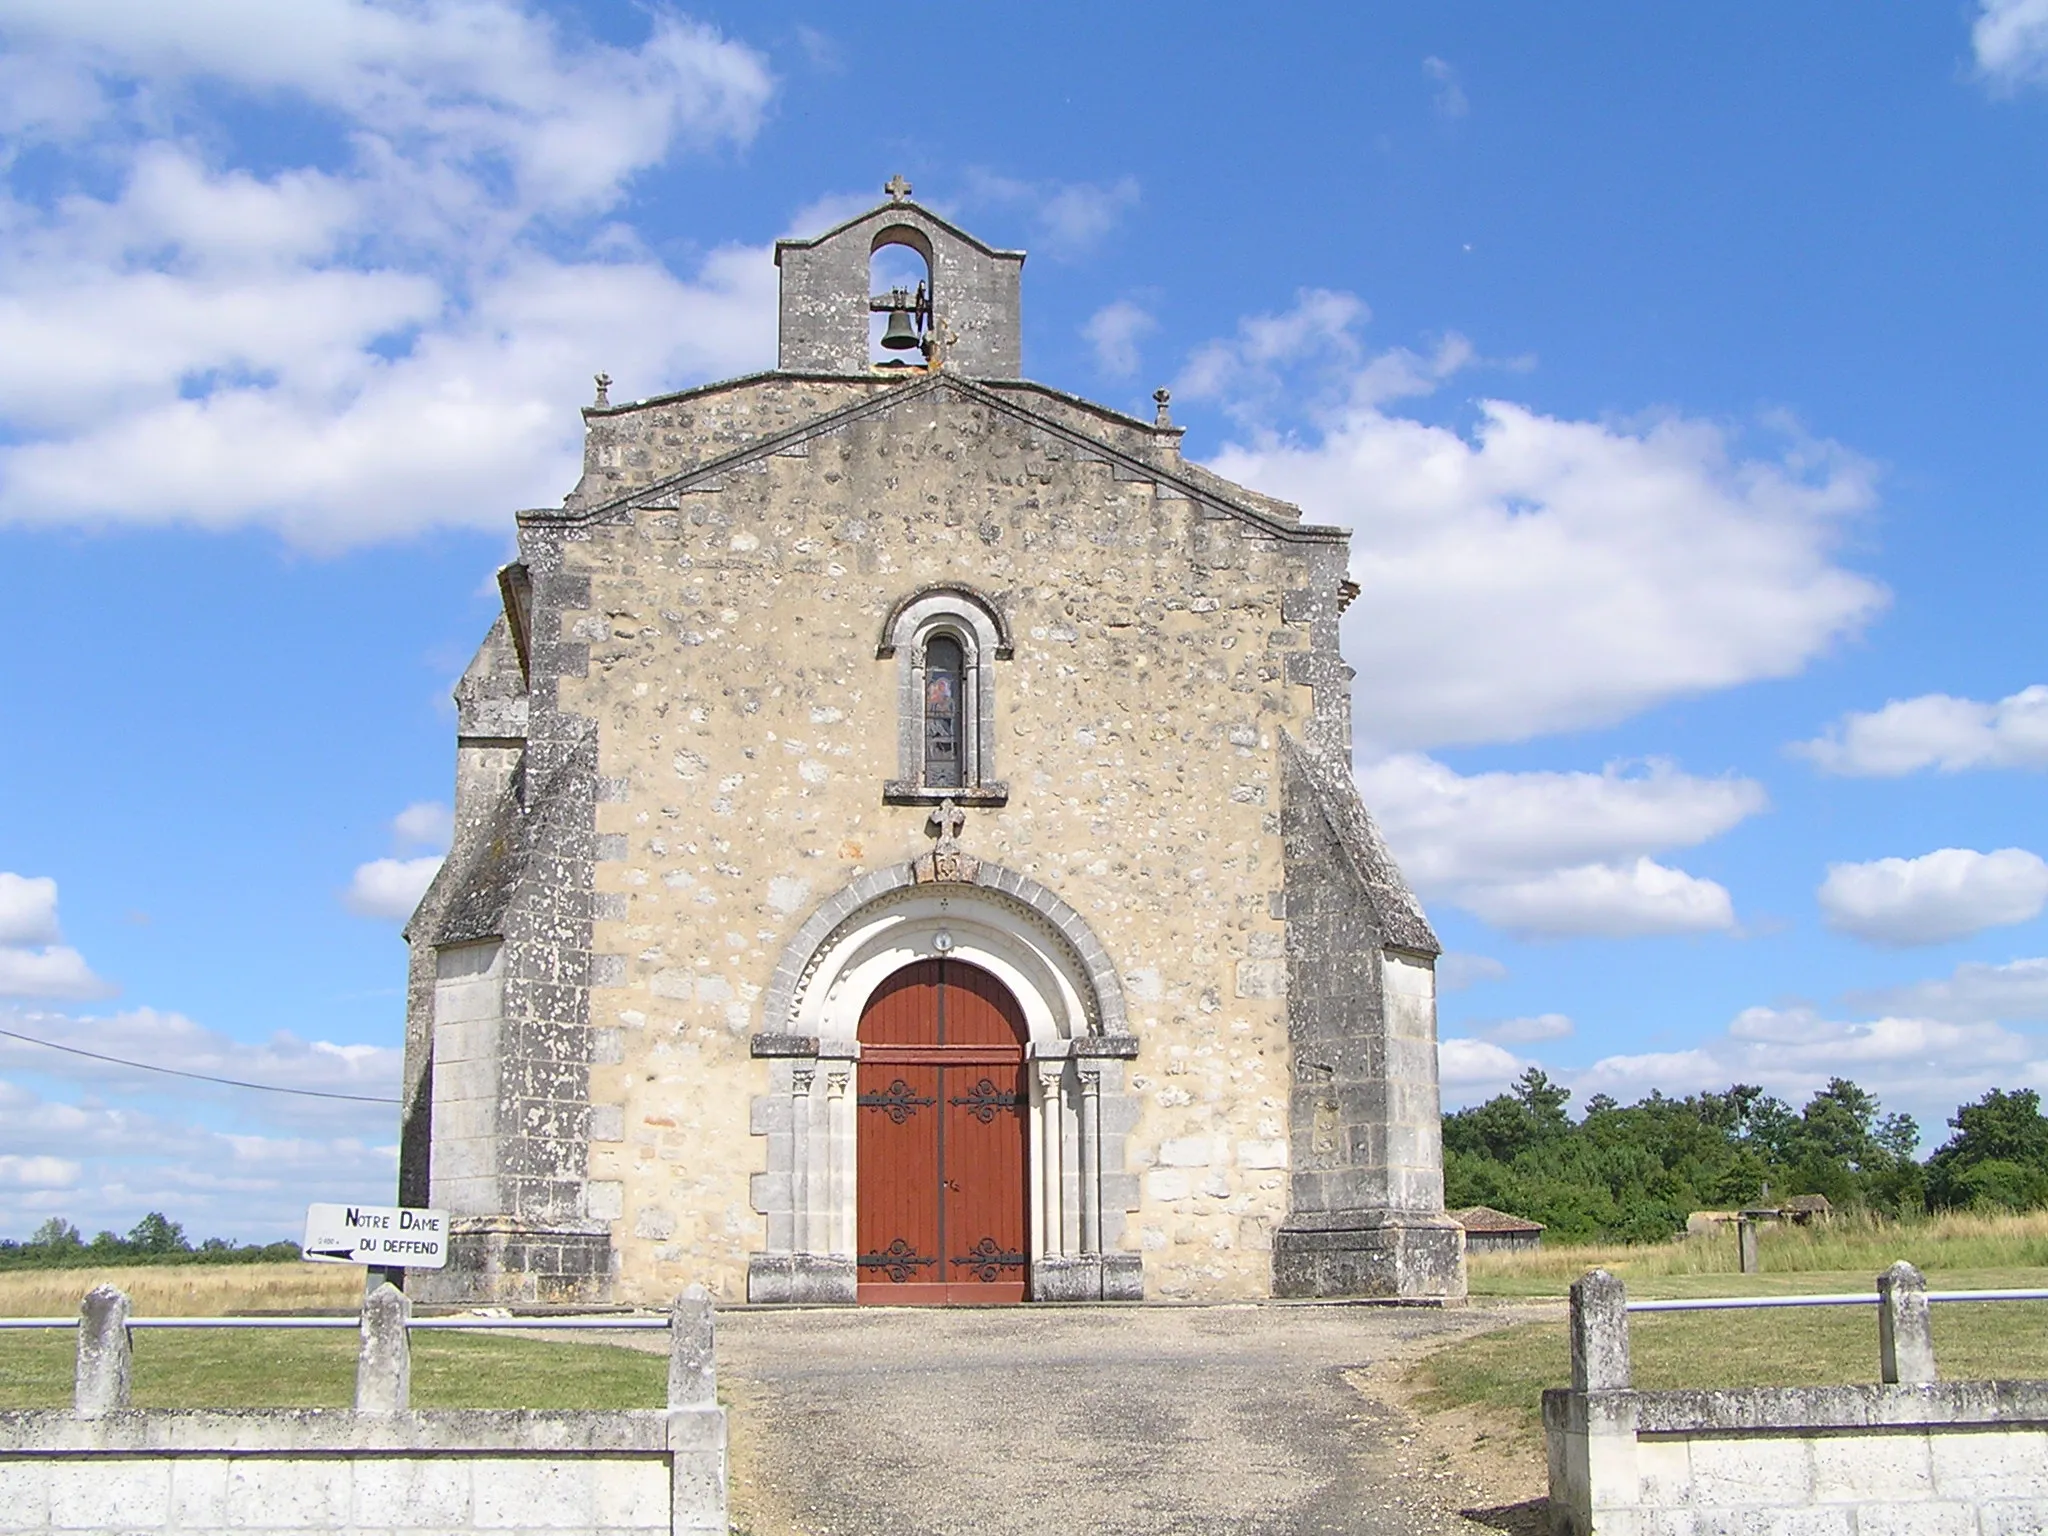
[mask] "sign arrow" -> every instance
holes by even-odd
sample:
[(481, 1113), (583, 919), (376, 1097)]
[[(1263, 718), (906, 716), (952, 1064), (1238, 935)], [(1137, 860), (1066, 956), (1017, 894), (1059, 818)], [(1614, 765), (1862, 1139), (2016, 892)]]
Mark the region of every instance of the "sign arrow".
[(308, 1259), (331, 1259), (345, 1262), (352, 1261), (355, 1256), (354, 1248), (330, 1249), (307, 1248), (302, 1250), (303, 1256)]

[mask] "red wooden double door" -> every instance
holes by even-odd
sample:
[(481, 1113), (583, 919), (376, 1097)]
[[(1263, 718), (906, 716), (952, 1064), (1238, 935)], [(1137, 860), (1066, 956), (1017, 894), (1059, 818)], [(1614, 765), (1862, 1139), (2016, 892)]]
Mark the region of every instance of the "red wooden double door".
[(941, 959), (914, 963), (890, 977), (867, 1003), (859, 1028), (858, 1103), (858, 1299), (865, 1303), (1017, 1302), (1024, 1299), (1028, 1283), (1026, 1024), (1015, 998), (996, 978), (972, 965)]

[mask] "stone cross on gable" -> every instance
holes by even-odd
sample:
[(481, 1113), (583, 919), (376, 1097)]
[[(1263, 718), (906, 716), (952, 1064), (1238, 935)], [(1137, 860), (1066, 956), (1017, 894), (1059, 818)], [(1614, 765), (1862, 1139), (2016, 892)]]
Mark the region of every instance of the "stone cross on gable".
[(938, 829), (938, 840), (934, 851), (940, 854), (956, 854), (960, 852), (958, 834), (966, 818), (953, 799), (947, 796), (929, 816), (929, 823)]
[(889, 194), (892, 202), (902, 202), (910, 195), (913, 189), (911, 184), (899, 174), (892, 176), (889, 182), (885, 184), (884, 191)]

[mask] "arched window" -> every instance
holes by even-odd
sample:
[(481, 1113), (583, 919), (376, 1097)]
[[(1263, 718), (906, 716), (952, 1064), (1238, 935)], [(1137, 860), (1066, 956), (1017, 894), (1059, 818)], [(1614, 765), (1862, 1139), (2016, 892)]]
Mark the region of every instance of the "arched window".
[(923, 784), (929, 788), (960, 788), (963, 784), (963, 723), (969, 716), (965, 707), (968, 682), (964, 667), (965, 654), (958, 638), (943, 632), (933, 635), (925, 646), (923, 693), (924, 729)]
[(1008, 791), (995, 774), (995, 663), (1012, 655), (1008, 631), (992, 602), (963, 586), (950, 584), (920, 589), (901, 600), (886, 618), (878, 657), (895, 659), (898, 667), (899, 757), (897, 777), (885, 784), (885, 797), (895, 803), (934, 803), (949, 796), (965, 804), (1002, 804)]

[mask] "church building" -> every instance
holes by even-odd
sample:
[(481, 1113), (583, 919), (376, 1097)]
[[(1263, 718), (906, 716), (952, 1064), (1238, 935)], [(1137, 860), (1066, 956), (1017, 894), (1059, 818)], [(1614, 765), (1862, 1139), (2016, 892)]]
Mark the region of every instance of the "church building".
[(585, 407), (584, 473), (559, 506), (517, 513), (518, 559), (499, 574), (504, 608), (459, 684), (453, 850), (411, 921), (400, 1199), (451, 1213), (451, 1263), (408, 1279), (420, 1300), (659, 1303), (694, 1281), (730, 1301), (827, 1303), (1462, 1296), (1464, 1232), (1443, 1210), (1432, 931), (1357, 795), (1351, 774), (1350, 670), (1339, 651), (1349, 535), (1185, 461), (1164, 390), (1149, 421), (1022, 377), (1021, 252), (993, 248), (914, 202), (899, 177), (882, 204), (814, 238), (778, 241), (780, 350), (774, 370), (655, 398)]

